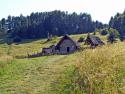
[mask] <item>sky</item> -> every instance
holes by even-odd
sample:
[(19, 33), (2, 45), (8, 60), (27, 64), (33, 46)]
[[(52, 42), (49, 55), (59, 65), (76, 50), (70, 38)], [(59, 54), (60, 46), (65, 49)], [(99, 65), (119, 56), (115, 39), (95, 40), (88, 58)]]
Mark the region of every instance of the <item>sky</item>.
[(39, 12), (50, 11), (57, 10), (68, 11), (70, 13), (74, 12), (81, 13), (81, 12), (84, 13), (84, 12), (89, 14), (91, 15), (93, 20), (95, 21), (96, 20), (100, 21), (104, 23), (108, 23), (111, 17), (112, 16), (113, 16), (118, 12), (122, 13), (125, 9), (125, 0), (0, 0), (0, 19), (5, 18), (9, 15), (14, 16), (19, 16), (21, 14), (25, 15), (23, 16), (29, 15), (33, 12)]

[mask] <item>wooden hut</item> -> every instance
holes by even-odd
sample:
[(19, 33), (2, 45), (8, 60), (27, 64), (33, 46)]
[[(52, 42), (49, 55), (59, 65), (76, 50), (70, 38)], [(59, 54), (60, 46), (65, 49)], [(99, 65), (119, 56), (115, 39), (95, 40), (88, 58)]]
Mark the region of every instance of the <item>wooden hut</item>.
[(77, 50), (79, 47), (78, 43), (67, 35), (65, 35), (65, 36), (61, 38), (61, 40), (57, 43), (56, 48), (56, 49), (59, 55), (60, 54), (66, 54), (71, 53)]
[(47, 48), (43, 48), (42, 51), (43, 56), (44, 55), (48, 55), (55, 54), (55, 45), (51, 45), (51, 46)]
[(90, 47), (96, 47), (97, 46), (104, 45), (104, 43), (99, 37), (92, 35), (88, 34), (88, 35), (85, 41), (85, 44), (90, 45), (92, 46)]

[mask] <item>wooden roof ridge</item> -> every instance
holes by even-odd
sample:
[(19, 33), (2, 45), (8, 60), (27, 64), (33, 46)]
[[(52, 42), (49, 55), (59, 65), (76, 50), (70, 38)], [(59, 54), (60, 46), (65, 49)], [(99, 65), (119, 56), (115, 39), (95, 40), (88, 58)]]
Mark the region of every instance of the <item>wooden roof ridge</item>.
[(77, 42), (73, 39), (70, 37), (69, 38), (69, 34), (68, 36), (67, 34), (63, 36), (57, 44), (56, 46), (58, 47), (65, 39), (69, 39), (70, 40), (77, 46), (79, 46)]
[(105, 43), (98, 37), (93, 35), (88, 34), (87, 39), (90, 38), (93, 43), (96, 44), (101, 44), (101, 45)]

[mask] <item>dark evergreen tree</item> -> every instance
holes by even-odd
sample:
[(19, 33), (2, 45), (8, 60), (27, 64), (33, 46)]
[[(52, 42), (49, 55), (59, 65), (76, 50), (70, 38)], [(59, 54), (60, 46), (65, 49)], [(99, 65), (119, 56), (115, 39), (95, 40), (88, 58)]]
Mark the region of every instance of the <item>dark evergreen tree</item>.
[(119, 37), (120, 41), (124, 41), (125, 39), (125, 35), (124, 37), (121, 33)]
[(108, 42), (113, 43), (116, 41), (114, 33), (110, 33), (108, 37)]
[(109, 22), (109, 26), (110, 28), (114, 28), (115, 29), (119, 31), (117, 32), (119, 32), (121, 36), (125, 36), (125, 13), (123, 12), (122, 14), (118, 13), (113, 17), (112, 16)]
[(93, 22), (91, 17), (90, 15), (86, 13), (82, 13), (78, 14), (74, 12), (75, 13), (70, 13), (70, 14), (67, 12), (55, 10), (55, 11), (48, 12), (44, 12), (38, 13), (39, 12), (33, 13), (32, 13), (28, 16), (23, 16), (22, 14), (19, 16), (13, 17), (15, 16), (8, 16), (8, 18), (6, 19), (3, 18), (0, 22), (1, 22), (1, 26), (4, 30), (7, 27), (8, 32), (11, 36), (12, 38), (19, 37), (22, 39), (30, 39), (43, 38), (47, 38), (48, 34), (48, 33), (53, 35), (54, 36), (59, 36), (67, 34), (81, 34), (95, 31), (96, 28), (99, 29), (104, 27), (105, 26), (101, 23), (97, 21), (95, 22)]

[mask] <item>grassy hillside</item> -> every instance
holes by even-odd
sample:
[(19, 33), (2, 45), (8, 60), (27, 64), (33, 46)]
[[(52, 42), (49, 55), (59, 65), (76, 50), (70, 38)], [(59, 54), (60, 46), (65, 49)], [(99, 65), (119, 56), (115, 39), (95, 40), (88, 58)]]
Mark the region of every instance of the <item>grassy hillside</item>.
[(65, 76), (63, 76), (58, 80), (59, 82), (57, 85), (56, 91), (58, 91), (58, 94), (61, 92), (63, 92), (60, 94), (125, 94), (125, 42), (121, 43), (120, 42), (112, 45), (108, 45), (94, 49), (91, 49), (87, 50), (77, 53), (77, 58), (75, 62), (75, 67), (72, 67), (65, 72)]
[[(47, 47), (58, 42), (60, 38), (54, 38), (52, 41), (46, 42), (46, 39), (38, 40), (29, 40), (25, 41), (20, 44), (16, 44), (8, 45), (1, 39), (2, 40), (0, 46), (0, 87), (0, 94), (52, 94), (52, 92), (51, 91), (53, 82), (55, 82), (58, 77), (62, 75), (65, 68), (73, 64), (74, 63), (72, 57), (74, 57), (75, 54), (67, 55), (63, 55), (45, 56), (37, 58), (33, 58), (27, 59), (28, 58), (22, 59), (17, 59), (14, 57), (19, 56), (27, 56), (27, 54), (33, 54), (41, 51), (43, 47)], [(75, 38), (77, 38), (76, 36)]]
[[(46, 42), (46, 40), (35, 40), (31, 42), (31, 40), (27, 41), (25, 41), (21, 44), (13, 44), (10, 46), (6, 45), (8, 44), (2, 43), (0, 45), (0, 94), (102, 94), (100, 93), (107, 94), (125, 94), (125, 80), (124, 82), (125, 74), (125, 42), (119, 42), (112, 45), (110, 44), (94, 49), (89, 49), (78, 52), (68, 55), (61, 55), (45, 56), (36, 58), (24, 59), (16, 59), (15, 56), (26, 56), (27, 54), (31, 54), (35, 53), (40, 52), (42, 47), (47, 47), (58, 42), (60, 38), (54, 38), (52, 41)], [(81, 36), (85, 37), (87, 35), (72, 35), (71, 37), (77, 40)], [(106, 36), (101, 36), (101, 40), (102, 38), (106, 43)], [(80, 45), (84, 46), (83, 44)]]

